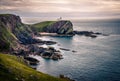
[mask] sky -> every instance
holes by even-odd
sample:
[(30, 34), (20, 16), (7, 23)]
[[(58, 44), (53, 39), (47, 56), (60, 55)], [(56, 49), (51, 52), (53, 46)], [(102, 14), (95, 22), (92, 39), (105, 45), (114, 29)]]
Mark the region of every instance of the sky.
[(64, 19), (103, 19), (120, 18), (120, 0), (0, 0), (0, 13), (10, 13), (20, 15), (23, 19), (32, 18), (40, 18), (44, 20), (45, 19), (56, 19), (60, 17), (62, 17)]

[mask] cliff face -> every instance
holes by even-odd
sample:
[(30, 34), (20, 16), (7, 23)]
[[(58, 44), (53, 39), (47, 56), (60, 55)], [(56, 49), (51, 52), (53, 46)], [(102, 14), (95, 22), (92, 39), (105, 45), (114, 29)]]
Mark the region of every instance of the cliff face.
[(54, 33), (61, 34), (73, 34), (73, 26), (71, 22), (66, 20), (63, 20), (59, 21), (48, 21), (35, 24), (32, 26), (33, 31), (42, 32)]
[(29, 26), (22, 23), (20, 17), (12, 14), (0, 14), (0, 51), (6, 51), (4, 50), (8, 51), (12, 48), (13, 49), (15, 49), (20, 46), (20, 43), (24, 44), (28, 44), (33, 42), (32, 34), (33, 34)]
[(9, 14), (2, 14), (0, 15), (0, 19), (1, 25), (2, 23), (7, 30), (8, 30), (17, 37), (20, 42), (24, 44), (29, 43), (33, 42), (32, 41), (32, 36), (31, 38), (32, 32), (28, 25), (23, 24), (21, 21), (20, 17), (15, 15)]
[(0, 22), (2, 22), (9, 30), (13, 32), (15, 27), (16, 27), (21, 24), (21, 20), (20, 20), (19, 16), (14, 15), (10, 14), (0, 14)]
[(12, 47), (13, 49), (16, 45), (17, 47), (17, 39), (10, 31), (4, 24), (0, 22), (0, 51), (10, 51), (8, 50)]
[(59, 21), (55, 23), (45, 28), (47, 29), (44, 31), (51, 33), (65, 34), (71, 34), (73, 30), (73, 26), (71, 22), (69, 21)]

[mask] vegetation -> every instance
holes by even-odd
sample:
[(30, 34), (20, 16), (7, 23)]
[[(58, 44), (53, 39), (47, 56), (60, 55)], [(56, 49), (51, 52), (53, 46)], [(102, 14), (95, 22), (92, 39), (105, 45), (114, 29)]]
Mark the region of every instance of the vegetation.
[(23, 60), (21, 59), (23, 58), (19, 58), (15, 56), (8, 54), (10, 55), (6, 54), (0, 54), (0, 80), (3, 81), (65, 81), (65, 80), (58, 78), (53, 77), (46, 74), (44, 74), (33, 69), (24, 64)]
[(3, 25), (0, 21), (0, 44), (1, 42), (0, 47), (0, 51), (8, 50), (10, 48), (10, 44), (12, 46), (15, 46), (17, 38), (10, 32), (10, 30), (5, 27), (4, 24)]
[(9, 16), (13, 14), (11, 14), (0, 14), (0, 16)]
[(42, 22), (35, 24), (31, 26), (31, 29), (36, 32), (44, 32), (45, 30), (44, 29), (49, 26), (55, 23), (56, 22), (58, 21), (45, 21), (43, 22)]

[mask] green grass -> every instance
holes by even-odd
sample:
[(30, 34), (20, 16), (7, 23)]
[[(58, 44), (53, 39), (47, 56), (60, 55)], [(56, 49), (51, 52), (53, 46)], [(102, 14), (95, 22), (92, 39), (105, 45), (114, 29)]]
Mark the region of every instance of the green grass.
[(58, 78), (50, 76), (51, 75), (44, 74), (33, 69), (24, 64), (23, 60), (20, 59), (22, 58), (17, 58), (16, 56), (5, 54), (0, 54), (0, 81), (22, 81), (22, 79), (25, 81), (67, 81), (59, 78)]
[(0, 14), (0, 16), (9, 16), (13, 14), (11, 14)]
[(38, 32), (44, 32), (46, 30), (44, 30), (46, 27), (51, 25), (55, 23), (56, 22), (58, 21), (43, 21), (45, 22), (36, 23), (38, 24), (33, 24), (31, 27), (32, 30)]

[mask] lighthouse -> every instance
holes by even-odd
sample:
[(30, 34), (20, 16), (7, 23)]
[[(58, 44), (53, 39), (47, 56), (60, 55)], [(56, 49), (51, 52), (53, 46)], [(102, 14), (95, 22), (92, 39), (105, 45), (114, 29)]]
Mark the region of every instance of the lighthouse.
[(62, 20), (62, 17), (60, 17), (57, 19), (58, 21)]

